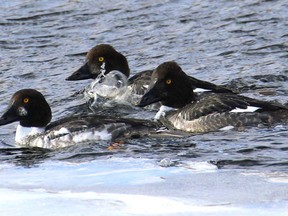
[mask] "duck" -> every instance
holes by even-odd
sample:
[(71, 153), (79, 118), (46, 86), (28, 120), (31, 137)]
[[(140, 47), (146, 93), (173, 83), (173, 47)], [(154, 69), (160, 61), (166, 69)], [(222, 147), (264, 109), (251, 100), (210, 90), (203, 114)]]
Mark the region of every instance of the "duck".
[(15, 145), (29, 147), (37, 147), (55, 149), (87, 142), (105, 140), (112, 141), (123, 138), (134, 138), (155, 133), (159, 125), (147, 120), (128, 119), (95, 115), (88, 114), (86, 115), (78, 115), (66, 117), (51, 123), (52, 115), (51, 109), (43, 94), (34, 89), (21, 89), (14, 94), (10, 100), (8, 107), (0, 119), (0, 126), (9, 124), (14, 122), (18, 122), (15, 138)]
[[(133, 105), (137, 105), (142, 97), (149, 87), (151, 82), (151, 76), (154, 70), (154, 69), (142, 71), (129, 78), (130, 74), (130, 68), (126, 57), (109, 44), (98, 44), (87, 52), (85, 63), (68, 77), (65, 79), (68, 81), (72, 81), (88, 79), (92, 79), (94, 80), (86, 92), (85, 96), (96, 98), (100, 95), (101, 97), (114, 98), (118, 97), (124, 101), (128, 101)], [(222, 85), (218, 85), (189, 76), (190, 82), (193, 86), (194, 91), (233, 92), (237, 91)], [(105, 83), (104, 87), (101, 90), (102, 83)]]
[(286, 122), (288, 115), (288, 110), (286, 106), (276, 103), (262, 101), (229, 92), (208, 92), (200, 95), (194, 92), (194, 88), (189, 77), (175, 61), (169, 61), (161, 64), (156, 68), (152, 75), (153, 84), (148, 92), (144, 94), (138, 106), (143, 107), (154, 103), (161, 102), (161, 106), (154, 118), (156, 121), (160, 121), (167, 127), (191, 133), (203, 133), (221, 130), (236, 129), (244, 129), (250, 126), (270, 125), (277, 123)]

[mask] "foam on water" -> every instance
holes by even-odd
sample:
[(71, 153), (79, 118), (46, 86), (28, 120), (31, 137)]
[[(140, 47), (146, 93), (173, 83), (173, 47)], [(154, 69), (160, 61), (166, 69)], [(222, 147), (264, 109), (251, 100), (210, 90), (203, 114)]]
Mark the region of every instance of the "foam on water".
[(96, 104), (99, 99), (99, 97), (102, 98), (115, 99), (113, 98), (119, 97), (124, 94), (127, 89), (127, 77), (122, 73), (118, 71), (115, 70), (110, 72), (106, 75), (95, 80), (86, 88), (85, 93), (86, 97), (88, 98), (92, 98)]

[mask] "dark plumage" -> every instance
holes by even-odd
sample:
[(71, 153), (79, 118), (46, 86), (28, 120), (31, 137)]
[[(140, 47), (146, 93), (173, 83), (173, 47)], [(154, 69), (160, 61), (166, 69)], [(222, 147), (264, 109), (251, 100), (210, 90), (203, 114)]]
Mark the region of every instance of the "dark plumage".
[[(99, 77), (105, 75), (114, 70), (120, 71), (121, 73), (125, 74), (128, 79), (130, 72), (129, 66), (125, 56), (115, 50), (111, 45), (105, 44), (101, 44), (94, 47), (87, 53), (86, 60), (85, 64), (76, 71), (70, 76), (66, 80), (72, 81), (76, 80), (89, 79), (94, 79)], [(128, 86), (133, 94), (142, 95), (146, 92), (151, 80), (151, 76), (154, 70), (147, 70), (139, 73), (129, 78), (128, 82)], [(193, 89), (197, 88), (201, 88), (210, 90), (214, 92), (231, 92), (233, 91), (223, 86), (219, 86), (208, 82), (197, 79), (193, 77), (189, 77), (190, 83), (193, 87)], [(179, 67), (180, 71), (182, 69)]]
[[(194, 88), (194, 84), (190, 77), (184, 73), (177, 63), (173, 62), (165, 62), (157, 67), (152, 76), (154, 83), (152, 87), (142, 98), (139, 104), (139, 106), (143, 107), (160, 101), (163, 105), (178, 109), (173, 111), (168, 112), (162, 120), (166, 126), (171, 126), (178, 129), (190, 132), (204, 132), (213, 131), (228, 126), (238, 127), (262, 124), (270, 124), (287, 119), (288, 113), (287, 108), (281, 105), (257, 100), (220, 90), (215, 90), (210, 93), (198, 95), (193, 92)], [(242, 109), (253, 108), (253, 112), (244, 110)], [(241, 112), (238, 111), (242, 108)]]
[(5, 125), (17, 121), (20, 123), (16, 132), (16, 141), (19, 145), (30, 146), (34, 146), (48, 148), (57, 148), (88, 141), (113, 140), (117, 138), (138, 137), (155, 133), (159, 126), (157, 123), (146, 120), (142, 120), (119, 118), (94, 115), (85, 115), (69, 117), (50, 123), (51, 117), (51, 110), (49, 105), (41, 93), (33, 89), (23, 89), (16, 92), (12, 97), (8, 108), (0, 119), (0, 125)]
[(86, 61), (84, 65), (82, 66), (66, 79), (66, 80), (70, 81), (88, 79), (93, 79), (97, 78), (103, 71), (105, 72), (101, 75), (109, 73), (111, 70), (116, 70), (120, 71), (127, 76), (127, 79), (129, 77), (130, 73), (130, 69), (127, 60), (125, 56), (118, 52), (111, 46), (107, 44), (101, 44), (94, 47), (90, 50), (89, 51), (86, 56)]

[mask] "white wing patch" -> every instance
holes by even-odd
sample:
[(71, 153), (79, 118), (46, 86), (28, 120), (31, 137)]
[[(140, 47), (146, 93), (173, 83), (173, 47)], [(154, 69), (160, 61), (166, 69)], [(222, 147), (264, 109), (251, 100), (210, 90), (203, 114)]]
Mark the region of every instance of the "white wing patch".
[(212, 90), (200, 88), (197, 88), (193, 90), (193, 92), (198, 93), (210, 91)]
[(231, 112), (254, 112), (259, 109), (261, 108), (259, 107), (249, 106), (248, 105), (246, 109), (237, 108), (230, 111)]
[(71, 132), (66, 128), (63, 127), (57, 131), (54, 132), (55, 135), (61, 135), (68, 134)]
[(235, 127), (231, 125), (227, 125), (229, 126), (226, 126), (222, 128), (218, 129), (221, 131), (226, 131), (230, 130), (234, 128)]

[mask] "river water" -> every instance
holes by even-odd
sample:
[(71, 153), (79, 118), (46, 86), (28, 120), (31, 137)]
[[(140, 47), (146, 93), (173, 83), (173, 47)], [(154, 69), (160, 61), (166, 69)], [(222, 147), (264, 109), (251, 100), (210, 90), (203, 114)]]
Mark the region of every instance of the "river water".
[[(109, 43), (126, 56), (133, 74), (148, 69), (153, 69), (162, 62), (172, 60), (177, 61), (184, 71), (194, 77), (219, 84), (225, 84), (237, 89), (245, 95), (265, 100), (287, 103), (288, 57), (288, 2), (284, 0), (275, 1), (255, 0), (234, 1), (222, 0), (216, 1), (202, 0), (189, 1), (181, 0), (115, 1), (92, 1), (70, 0), (53, 1), (43, 0), (0, 1), (0, 51), (1, 81), (0, 109), (3, 113), (13, 93), (22, 88), (35, 88), (43, 93), (51, 105), (54, 120), (71, 114), (88, 111), (83, 95), (77, 93), (86, 87), (91, 81), (68, 82), (64, 79), (84, 62), (86, 52), (92, 47), (101, 43)], [(224, 131), (206, 134), (192, 135), (188, 138), (172, 139), (143, 138), (129, 141), (113, 151), (107, 150), (108, 143), (103, 142), (71, 147), (54, 151), (42, 149), (26, 149), (13, 147), (16, 124), (0, 127), (0, 215), (166, 215), (286, 215), (288, 208), (288, 159), (287, 124), (271, 128), (254, 128), (241, 131)], [(146, 111), (140, 110), (134, 116), (142, 118)]]

